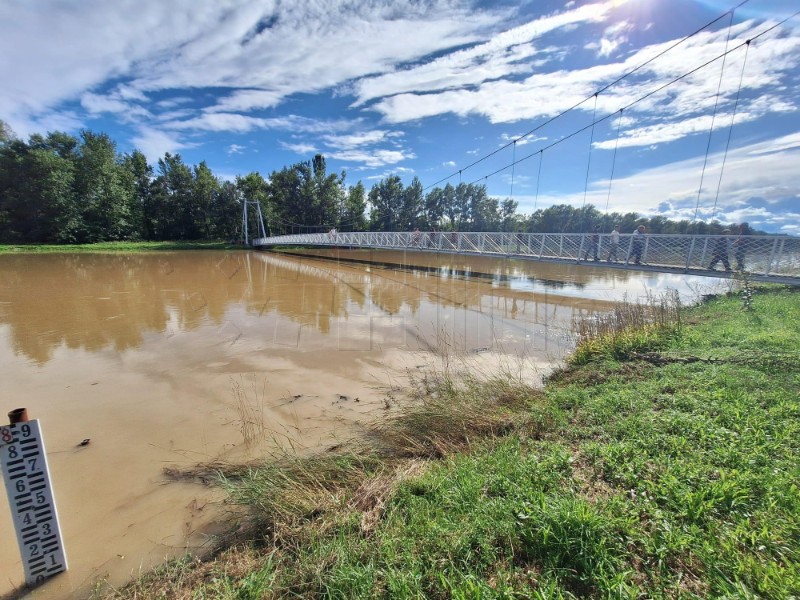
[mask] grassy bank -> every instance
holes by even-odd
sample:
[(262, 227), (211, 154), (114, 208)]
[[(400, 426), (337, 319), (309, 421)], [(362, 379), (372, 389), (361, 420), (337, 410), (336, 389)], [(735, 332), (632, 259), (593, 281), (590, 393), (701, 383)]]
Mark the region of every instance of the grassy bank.
[(250, 542), (225, 551), (208, 561), (179, 560), (119, 591), (102, 592), (116, 598), (182, 597), (187, 598), (476, 598), (683, 597), (794, 598), (800, 587), (800, 294), (788, 290), (758, 290), (751, 296), (730, 295), (676, 314), (668, 306), (659, 324), (618, 316), (583, 329), (583, 340), (570, 365), (551, 376), (544, 390), (530, 388), (508, 376), (487, 382), (456, 373), (442, 373), (416, 381), (417, 406), (367, 431), (362, 447), (309, 458), (282, 456), (270, 465), (229, 470), (222, 476), (233, 503), (245, 508), (240, 525)]
[(15, 253), (72, 253), (95, 252), (140, 252), (208, 249), (213, 250), (225, 250), (242, 249), (243, 246), (220, 241), (198, 242), (173, 242), (169, 241), (155, 242), (143, 242), (102, 242), (90, 244), (54, 245), (46, 244), (8, 245), (0, 244), (0, 254)]

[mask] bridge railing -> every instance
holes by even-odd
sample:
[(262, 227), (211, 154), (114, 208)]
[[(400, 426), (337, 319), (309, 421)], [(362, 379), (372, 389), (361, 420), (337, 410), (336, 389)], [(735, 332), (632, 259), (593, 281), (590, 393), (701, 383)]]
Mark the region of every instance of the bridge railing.
[(785, 236), (690, 235), (670, 234), (620, 234), (616, 245), (611, 234), (516, 233), (501, 232), (356, 232), (301, 234), (260, 238), (253, 241), (253, 246), (344, 246), (360, 248), (402, 249), (531, 258), (552, 261), (568, 261), (577, 263), (601, 261), (619, 265), (641, 265), (675, 271), (744, 270), (755, 275), (800, 279), (800, 238)]

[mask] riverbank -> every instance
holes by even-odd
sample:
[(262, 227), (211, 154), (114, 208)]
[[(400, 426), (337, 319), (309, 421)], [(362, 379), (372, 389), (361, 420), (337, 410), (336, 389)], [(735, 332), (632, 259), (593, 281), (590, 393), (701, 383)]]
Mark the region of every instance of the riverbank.
[[(757, 289), (752, 293), (719, 297), (676, 315), (667, 307), (655, 325), (625, 326), (638, 316), (620, 314), (583, 332), (586, 337), (568, 366), (550, 377), (543, 391), (527, 386), (508, 376), (486, 381), (450, 369), (415, 380), (416, 407), (366, 431), (363, 445), (308, 458), (283, 456), (264, 466), (222, 467), (222, 481), (238, 511), (238, 544), (206, 561), (176, 561), (118, 591), (98, 588), (97, 596), (117, 598), (422, 597), (428, 598), (717, 597), (791, 597), (800, 587), (800, 296), (791, 290)], [(202, 466), (184, 477), (207, 477)]]
[(0, 244), (0, 254), (17, 253), (74, 253), (97, 252), (139, 252), (162, 251), (197, 250), (235, 250), (247, 248), (241, 245), (218, 241), (183, 242), (177, 241), (140, 241), (138, 242), (101, 242), (89, 244), (28, 244), (16, 245)]

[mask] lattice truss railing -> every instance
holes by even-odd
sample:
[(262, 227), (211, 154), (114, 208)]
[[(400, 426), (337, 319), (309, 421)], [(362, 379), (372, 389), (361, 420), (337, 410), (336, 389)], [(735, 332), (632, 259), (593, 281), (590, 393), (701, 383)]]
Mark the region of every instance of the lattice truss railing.
[(301, 234), (261, 238), (252, 241), (254, 246), (344, 246), (362, 248), (416, 250), (531, 258), (540, 260), (582, 263), (602, 262), (617, 266), (643, 266), (649, 269), (690, 272), (730, 271), (745, 271), (754, 275), (800, 279), (800, 238), (785, 236), (687, 235), (655, 234), (637, 235), (621, 233), (617, 245), (610, 234), (583, 234), (480, 232), (356, 232)]

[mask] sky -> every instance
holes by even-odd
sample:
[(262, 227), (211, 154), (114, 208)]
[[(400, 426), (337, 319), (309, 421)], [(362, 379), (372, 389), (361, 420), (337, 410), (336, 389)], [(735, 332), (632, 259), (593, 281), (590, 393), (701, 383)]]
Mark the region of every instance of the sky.
[(329, 172), (345, 172), (348, 186), (361, 181), (367, 189), (389, 175), (399, 175), (407, 186), (417, 176), (426, 190), (460, 182), (485, 184), (491, 196), (514, 199), (523, 215), (558, 203), (690, 220), (746, 221), (764, 231), (800, 235), (800, 15), (797, 0), (519, 0), (513, 1), (425, 0), (398, 2), (375, 0), (0, 0), (0, 116), (18, 137), (58, 130), (78, 135), (83, 129), (110, 134), (121, 154), (140, 149), (154, 167), (165, 152), (180, 154), (190, 166), (205, 161), (215, 174), (229, 180), (256, 170), (264, 175), (323, 153)]

